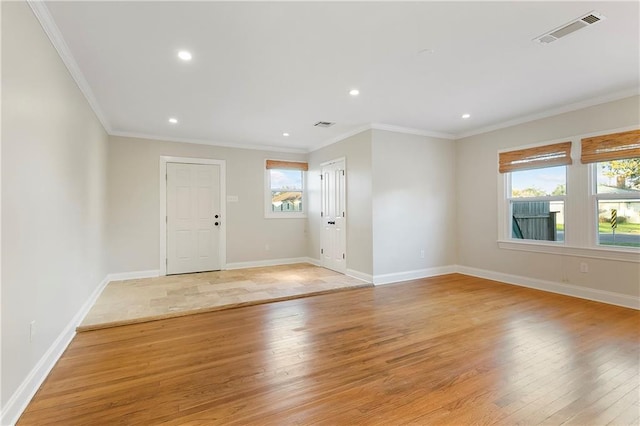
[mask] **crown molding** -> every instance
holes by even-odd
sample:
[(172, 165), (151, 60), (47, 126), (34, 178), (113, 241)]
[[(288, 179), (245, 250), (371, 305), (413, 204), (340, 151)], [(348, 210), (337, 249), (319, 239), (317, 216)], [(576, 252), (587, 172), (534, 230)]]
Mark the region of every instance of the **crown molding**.
[(228, 148), (254, 150), (276, 152), (305, 154), (309, 152), (308, 150), (301, 148), (296, 148), (262, 145), (252, 145), (229, 142), (221, 142), (199, 139), (173, 137), (169, 137), (154, 135), (131, 132), (112, 131), (108, 133), (111, 136), (132, 138), (182, 143), (187, 143)]
[(53, 46), (56, 50), (75, 82), (104, 128), (110, 134), (111, 127), (105, 115), (99, 106), (94, 94), (79, 67), (54, 20), (49, 11), (44, 1), (27, 0), (27, 2)]
[(456, 140), (489, 132), (521, 124), (566, 113), (629, 97), (639, 95), (640, 93), (640, 88), (632, 88), (578, 102), (552, 109), (539, 113), (523, 116), (494, 125), (484, 127), (454, 135)]
[(372, 123), (358, 127), (352, 130), (334, 137), (326, 140), (321, 143), (310, 148), (309, 153), (333, 144), (360, 133), (369, 130), (381, 130), (394, 132), (398, 133), (415, 135), (438, 138), (450, 140), (454, 140), (456, 138), (451, 134), (431, 131), (380, 123)]
[(372, 128), (370, 124), (366, 124), (368, 125), (361, 126), (347, 132), (326, 140), (317, 145), (313, 146), (314, 147), (309, 148), (308, 152), (312, 152), (341, 141), (345, 139), (360, 133), (371, 129)]
[(426, 130), (405, 127), (386, 124), (380, 123), (372, 123), (370, 126), (371, 129), (380, 130), (390, 131), (398, 133), (408, 134), (415, 135), (438, 138), (451, 140), (455, 140), (455, 135), (447, 133), (438, 132)]
[(298, 148), (255, 145), (246, 145), (238, 143), (222, 142), (184, 138), (174, 138), (128, 132), (118, 132), (113, 130), (107, 118), (100, 107), (94, 94), (85, 78), (47, 7), (45, 1), (39, 0), (26, 0), (45, 33), (58, 53), (73, 79), (104, 128), (109, 135), (198, 144), (243, 149), (297, 153), (309, 153), (330, 145), (367, 130), (379, 130), (452, 140), (456, 140), (485, 133), (589, 107), (633, 96), (640, 95), (640, 88), (634, 88), (620, 91), (537, 113), (519, 117), (493, 125), (487, 126), (456, 134), (444, 133), (380, 123), (371, 123), (357, 128), (324, 141), (317, 145), (307, 148)]

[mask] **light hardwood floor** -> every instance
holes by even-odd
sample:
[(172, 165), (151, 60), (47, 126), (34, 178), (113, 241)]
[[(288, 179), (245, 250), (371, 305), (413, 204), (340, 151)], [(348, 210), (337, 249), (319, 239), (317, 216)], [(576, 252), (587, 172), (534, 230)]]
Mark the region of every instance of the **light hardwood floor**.
[(144, 424), (193, 425), (396, 424), (521, 424), (628, 425), (640, 422), (639, 390), (640, 312), (633, 310), (522, 288), (457, 274), (440, 277), (157, 321), (77, 334), (21, 418), (19, 425), (85, 425)]
[(364, 281), (330, 270), (305, 263), (289, 265), (264, 267), (165, 276), (154, 278), (136, 279), (110, 282), (76, 331), (84, 331), (181, 316), (195, 313), (199, 313), (320, 294), (352, 288), (372, 286)]

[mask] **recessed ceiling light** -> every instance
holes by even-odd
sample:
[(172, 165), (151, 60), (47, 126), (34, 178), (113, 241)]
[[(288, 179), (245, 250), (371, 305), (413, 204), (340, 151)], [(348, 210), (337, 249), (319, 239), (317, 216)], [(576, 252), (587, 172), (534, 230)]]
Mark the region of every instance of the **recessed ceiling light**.
[(349, 91), (349, 94), (352, 96), (356, 96), (360, 94), (358, 93), (360, 93), (358, 89), (353, 89)]
[(178, 52), (178, 57), (183, 60), (186, 61), (190, 61), (192, 58), (192, 54), (188, 51), (184, 51), (184, 50)]
[(169, 123), (173, 124), (177, 124), (178, 122), (178, 120), (177, 119), (172, 117), (173, 118), (170, 118), (168, 119)]
[(426, 49), (422, 49), (417, 52), (419, 54), (434, 54), (435, 52), (435, 50), (430, 48), (424, 48)]
[(471, 115), (467, 113), (466, 113), (461, 116), (463, 119), (467, 119), (470, 118)]
[(289, 135), (289, 133), (286, 133), (286, 132), (282, 134), (284, 137), (288, 137)]

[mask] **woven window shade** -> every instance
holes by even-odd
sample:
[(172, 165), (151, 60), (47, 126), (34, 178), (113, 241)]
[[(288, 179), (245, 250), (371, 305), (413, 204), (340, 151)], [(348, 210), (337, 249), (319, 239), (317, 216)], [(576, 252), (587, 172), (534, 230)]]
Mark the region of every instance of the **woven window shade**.
[(519, 150), (499, 153), (499, 172), (503, 173), (515, 171), (557, 166), (572, 164), (570, 153), (571, 151), (571, 141)]
[(630, 131), (582, 139), (581, 156), (581, 163), (588, 163), (600, 162), (640, 157), (640, 130)]
[(280, 160), (266, 160), (266, 169), (286, 169), (295, 170), (308, 171), (308, 163), (304, 162), (278, 161)]

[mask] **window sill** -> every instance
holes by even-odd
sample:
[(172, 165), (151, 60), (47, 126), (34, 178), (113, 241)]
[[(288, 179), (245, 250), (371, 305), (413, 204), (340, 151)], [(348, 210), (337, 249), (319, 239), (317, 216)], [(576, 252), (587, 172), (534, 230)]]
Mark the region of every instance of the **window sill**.
[(579, 247), (568, 246), (561, 243), (552, 243), (524, 241), (502, 240), (498, 240), (498, 247), (503, 249), (564, 255), (579, 257), (621, 261), (627, 262), (640, 263), (640, 252), (637, 250), (621, 248)]
[(285, 213), (283, 214), (269, 214), (265, 215), (265, 219), (306, 219), (307, 215), (306, 214), (298, 213), (297, 214), (293, 213), (289, 214)]

